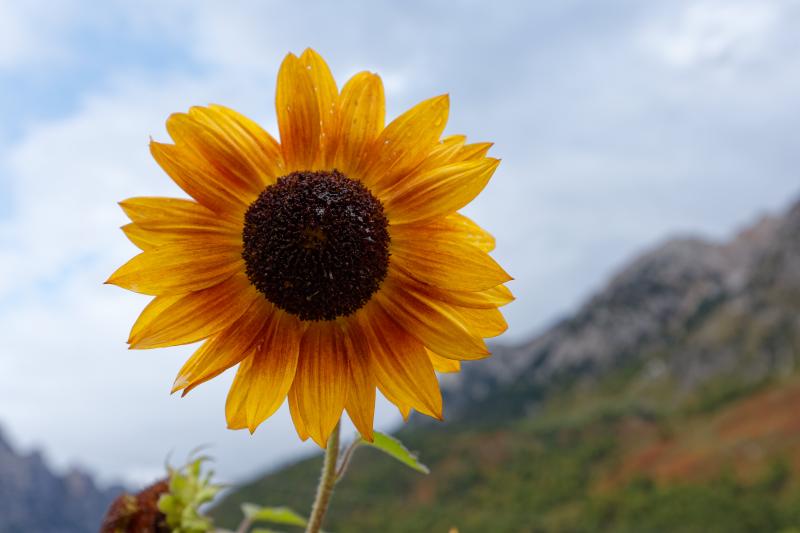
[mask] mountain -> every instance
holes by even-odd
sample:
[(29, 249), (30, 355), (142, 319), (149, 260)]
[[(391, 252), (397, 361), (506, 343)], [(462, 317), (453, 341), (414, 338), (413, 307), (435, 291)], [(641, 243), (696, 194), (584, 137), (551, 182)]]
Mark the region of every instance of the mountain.
[(0, 432), (0, 533), (84, 533), (97, 531), (101, 520), (108, 506), (117, 493), (118, 489), (100, 490), (88, 474), (74, 469), (63, 475), (59, 475), (50, 470), (38, 452), (22, 455), (16, 452)]
[[(462, 374), (442, 376), (447, 423), (415, 417), (397, 435), (432, 468), (428, 477), (407, 471), (373, 450), (361, 450), (335, 495), (327, 529), (335, 531), (428, 532), (458, 527), (460, 532), (609, 531), (798, 531), (800, 527), (800, 208), (800, 202), (783, 215), (766, 217), (725, 244), (688, 237), (667, 241), (634, 260), (577, 311), (530, 341), (516, 346), (495, 346), (493, 358), (463, 365)], [(231, 525), (237, 521), (239, 504), (246, 501), (309, 508), (321, 460), (317, 456), (262, 477), (229, 494), (213, 512), (221, 523)]]
[(493, 358), (478, 364), (464, 364), (465, 373), (448, 381), (449, 419), (461, 420), (478, 404), (489, 416), (496, 416), (486, 405), (503, 401), (516, 417), (538, 406), (540, 397), (533, 392), (547, 390), (548, 384), (568, 377), (589, 383), (623, 366), (639, 366), (639, 381), (649, 382), (659, 377), (675, 386), (676, 401), (720, 381), (735, 387), (758, 384), (768, 377), (792, 373), (797, 359), (800, 301), (800, 202), (782, 217), (767, 217), (724, 245), (690, 238), (671, 240), (643, 255), (614, 276), (606, 288), (589, 300), (580, 310), (530, 342), (517, 347), (498, 347)]

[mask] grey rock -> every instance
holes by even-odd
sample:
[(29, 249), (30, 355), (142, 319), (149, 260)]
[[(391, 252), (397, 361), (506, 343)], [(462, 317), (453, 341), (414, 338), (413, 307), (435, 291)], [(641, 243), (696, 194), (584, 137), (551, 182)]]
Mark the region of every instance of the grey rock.
[(24, 455), (16, 452), (0, 430), (0, 533), (84, 533), (96, 531), (108, 506), (121, 489), (115, 487), (104, 489), (99, 488), (88, 474), (78, 469), (73, 469), (63, 475), (56, 474), (48, 466), (40, 453), (34, 452)]

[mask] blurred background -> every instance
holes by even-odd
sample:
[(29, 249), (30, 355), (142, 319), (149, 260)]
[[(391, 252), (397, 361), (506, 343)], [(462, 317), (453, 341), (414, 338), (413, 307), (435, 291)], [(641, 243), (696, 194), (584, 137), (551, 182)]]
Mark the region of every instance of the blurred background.
[[(373, 531), (397, 504), (408, 510), (388, 531), (479, 531), (622, 530), (646, 516), (693, 517), (763, 531), (800, 523), (794, 486), (800, 461), (800, 381), (792, 376), (800, 353), (800, 208), (792, 207), (800, 192), (800, 102), (800, 5), (790, 0), (739, 0), (484, 2), (281, 2), (0, 0), (0, 489), (0, 531), (43, 530), (3, 525), (3, 503), (39, 490), (37, 483), (52, 480), (44, 492), (69, 515), (62, 523), (91, 523), (113, 482), (138, 487), (160, 476), (168, 454), (179, 462), (197, 445), (208, 444), (221, 480), (240, 482), (317, 451), (312, 444), (300, 443), (284, 408), (253, 435), (225, 430), (224, 403), (231, 372), (182, 398), (168, 396), (171, 382), (192, 347), (128, 352), (124, 341), (146, 298), (101, 283), (136, 251), (117, 228), (126, 222), (116, 202), (131, 196), (183, 195), (149, 157), (148, 139), (167, 140), (164, 123), (170, 113), (213, 102), (233, 107), (277, 135), (273, 104), (276, 73), (284, 54), (311, 46), (325, 56), (339, 84), (361, 69), (379, 72), (386, 86), (388, 118), (431, 96), (449, 92), (452, 107), (447, 132), (496, 143), (491, 154), (504, 160), (491, 183), (466, 212), (498, 237), (496, 257), (514, 277), (515, 302), (505, 308), (510, 330), (495, 342), (497, 358), (467, 366), (463, 377), (445, 377), (447, 424), (413, 423), (404, 431), (435, 472), (425, 479), (396, 474), (392, 465), (354, 468), (352, 492), (343, 492), (333, 521)], [(248, 489), (250, 496), (303, 506), (316, 476), (314, 463), (305, 463)], [(379, 406), (375, 424), (388, 431), (401, 419), (385, 402)], [(461, 450), (462, 462), (444, 457), (450, 446)], [(79, 513), (69, 498), (84, 502)]]

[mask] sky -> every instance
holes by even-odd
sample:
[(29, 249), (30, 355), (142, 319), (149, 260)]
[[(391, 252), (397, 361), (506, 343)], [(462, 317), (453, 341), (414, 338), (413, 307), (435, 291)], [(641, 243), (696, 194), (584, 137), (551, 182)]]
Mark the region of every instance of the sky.
[[(206, 444), (223, 479), (237, 481), (316, 449), (297, 439), (285, 407), (253, 435), (225, 430), (224, 402), (231, 371), (181, 398), (168, 396), (172, 379), (193, 347), (128, 352), (125, 343), (131, 324), (148, 299), (101, 283), (136, 251), (118, 229), (126, 221), (116, 202), (131, 196), (183, 195), (149, 157), (148, 139), (168, 140), (163, 123), (170, 113), (209, 103), (225, 104), (253, 118), (275, 135), (274, 91), (277, 69), (284, 55), (312, 46), (326, 58), (340, 85), (360, 69), (378, 72), (384, 80), (390, 118), (428, 97), (447, 92), (452, 97), (448, 133), (465, 133), (471, 141), (494, 141), (493, 155), (503, 160), (490, 185), (465, 212), (497, 236), (496, 257), (516, 279), (511, 285), (518, 299), (506, 309), (510, 328), (500, 342), (521, 342), (571, 310), (637, 253), (674, 234), (693, 234), (723, 240), (763, 214), (783, 209), (800, 194), (798, 131), (800, 127), (800, 4), (789, 0), (590, 0), (526, 1), (284, 2), (0, 0), (0, 426), (23, 451), (41, 447), (57, 469), (80, 464), (107, 480), (145, 483), (159, 474), (168, 455), (179, 463), (196, 445)], [(391, 428), (400, 418), (385, 402), (375, 415), (378, 428)]]

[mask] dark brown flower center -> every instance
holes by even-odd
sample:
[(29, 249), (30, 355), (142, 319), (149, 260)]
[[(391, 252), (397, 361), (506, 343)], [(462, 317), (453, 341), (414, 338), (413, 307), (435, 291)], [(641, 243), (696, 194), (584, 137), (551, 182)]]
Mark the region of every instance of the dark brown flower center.
[(245, 215), (243, 234), (243, 255), (247, 275), (253, 285), (278, 307), (305, 320), (330, 320), (351, 314), (364, 306), (378, 289), (387, 272), (389, 261), (389, 244), (388, 223), (381, 203), (360, 183), (335, 170), (294, 172), (278, 179), (276, 183), (267, 187), (250, 206)]

